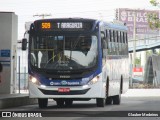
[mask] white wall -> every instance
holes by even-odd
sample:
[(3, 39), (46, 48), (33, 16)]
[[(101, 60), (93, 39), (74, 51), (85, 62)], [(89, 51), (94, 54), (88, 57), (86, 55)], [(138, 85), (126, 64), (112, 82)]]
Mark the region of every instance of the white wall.
[(10, 12), (0, 12), (0, 50), (2, 53), (2, 50), (10, 50), (10, 57), (5, 57), (0, 55), (0, 60), (2, 63), (3, 67), (2, 76), (2, 80), (0, 84), (0, 94), (6, 94), (13, 93), (15, 81), (16, 78), (14, 73), (16, 72), (16, 66), (14, 61), (17, 61), (15, 60), (16, 56), (16, 49), (18, 29), (18, 16), (14, 14), (16, 13)]

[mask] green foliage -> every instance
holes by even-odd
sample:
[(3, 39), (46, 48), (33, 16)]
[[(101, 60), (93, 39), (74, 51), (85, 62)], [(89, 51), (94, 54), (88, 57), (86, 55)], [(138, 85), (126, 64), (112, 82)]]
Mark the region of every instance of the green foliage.
[(156, 6), (160, 3), (156, 0), (150, 0), (150, 3), (154, 6)]
[[(160, 21), (158, 17), (158, 13), (149, 13), (148, 16), (148, 20), (149, 26), (151, 29), (155, 29), (160, 28)], [(160, 3), (156, 0), (150, 0), (150, 3), (154, 6), (158, 6)]]
[(153, 54), (151, 50), (147, 50), (149, 51), (146, 51), (146, 56), (148, 57), (152, 55)]
[(141, 59), (137, 58), (135, 60), (135, 65), (141, 65)]
[(158, 17), (157, 13), (148, 13), (148, 22), (151, 29), (153, 29), (160, 28), (160, 21)]

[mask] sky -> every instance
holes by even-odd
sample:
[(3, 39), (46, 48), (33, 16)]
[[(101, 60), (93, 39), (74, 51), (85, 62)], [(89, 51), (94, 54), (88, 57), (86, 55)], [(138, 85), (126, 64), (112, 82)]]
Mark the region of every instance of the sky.
[(43, 18), (41, 17), (35, 16), (33, 15), (42, 14), (49, 14), (52, 15), (44, 18), (60, 18), (79, 17), (87, 18), (102, 19), (108, 21), (112, 21), (115, 17), (115, 12), (116, 8), (124, 8), (154, 10), (160, 9), (160, 8), (154, 7), (149, 3), (149, 0), (0, 0), (0, 12), (5, 12), (3, 11), (11, 12), (15, 12), (16, 15), (18, 15), (18, 40), (22, 40), (25, 30), (25, 22), (33, 21), (39, 19)]

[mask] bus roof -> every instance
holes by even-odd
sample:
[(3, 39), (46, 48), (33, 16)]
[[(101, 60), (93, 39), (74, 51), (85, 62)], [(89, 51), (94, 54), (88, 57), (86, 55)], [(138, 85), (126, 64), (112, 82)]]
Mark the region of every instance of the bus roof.
[(104, 22), (105, 26), (112, 29), (124, 30), (127, 31), (128, 30), (127, 26), (114, 23), (110, 23)]
[(96, 21), (96, 19), (83, 18), (79, 18), (75, 17), (77, 18), (56, 18), (44, 19), (34, 20), (37, 21), (50, 21), (54, 20), (61, 21)]
[(90, 22), (95, 22), (97, 25), (97, 23), (101, 23), (105, 25), (107, 28), (121, 30), (127, 31), (127, 26), (121, 24), (110, 22), (106, 22), (99, 20), (95, 19), (83, 18), (79, 18), (75, 17), (77, 18), (57, 18), (43, 19), (36, 20), (33, 22), (47, 21), (57, 21), (61, 22), (61, 21), (65, 22), (69, 21), (67, 22), (72, 21), (73, 23), (73, 21), (77, 22), (75, 21), (83, 21), (81, 22), (85, 21)]

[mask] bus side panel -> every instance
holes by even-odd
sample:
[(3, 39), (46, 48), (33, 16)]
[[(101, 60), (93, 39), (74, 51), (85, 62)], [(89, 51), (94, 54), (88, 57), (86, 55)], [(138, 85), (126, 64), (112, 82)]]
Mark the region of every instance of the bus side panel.
[(124, 70), (123, 75), (124, 76), (123, 79), (123, 93), (127, 92), (127, 91), (129, 87), (129, 63), (128, 58), (125, 58), (125, 59), (123, 63)]
[[(120, 89), (121, 83), (123, 87), (122, 86), (123, 90), (122, 90), (124, 94), (128, 89), (129, 85), (129, 76), (128, 72), (129, 72), (128, 62), (128, 58), (124, 58), (126, 59), (120, 57), (119, 59), (107, 59), (107, 61), (105, 67), (104, 67), (106, 72), (106, 76), (108, 76), (109, 80), (109, 91), (108, 95), (110, 96), (119, 95), (120, 93)], [(123, 80), (122, 79), (122, 83), (121, 82), (121, 76)], [(104, 69), (103, 70), (104, 72)]]
[(121, 63), (120, 65), (120, 59), (112, 59), (110, 63), (111, 65), (110, 64), (111, 68), (111, 73), (110, 71), (111, 75), (109, 75), (113, 77), (110, 78), (109, 85), (109, 96), (119, 95), (120, 91), (120, 73), (121, 75), (120, 71), (120, 67)]

